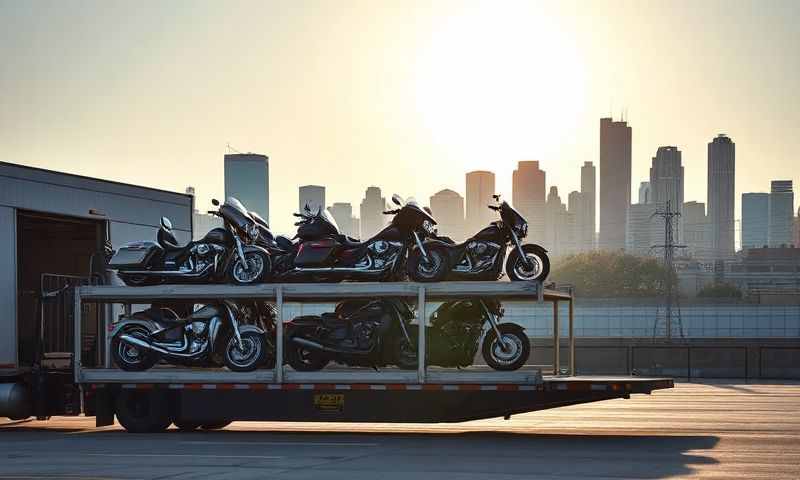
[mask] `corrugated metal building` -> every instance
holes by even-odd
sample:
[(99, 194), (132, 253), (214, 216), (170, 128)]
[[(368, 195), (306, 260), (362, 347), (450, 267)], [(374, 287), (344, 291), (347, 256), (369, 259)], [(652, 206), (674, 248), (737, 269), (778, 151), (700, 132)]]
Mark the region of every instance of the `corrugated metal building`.
[(190, 241), (192, 234), (193, 197), (189, 195), (0, 162), (0, 371), (12, 370), (29, 365), (36, 339), (37, 309), (43, 274), (85, 278), (100, 270), (102, 246), (108, 237), (115, 249), (125, 243), (137, 240), (154, 239), (162, 216), (170, 217), (176, 235), (181, 242)]

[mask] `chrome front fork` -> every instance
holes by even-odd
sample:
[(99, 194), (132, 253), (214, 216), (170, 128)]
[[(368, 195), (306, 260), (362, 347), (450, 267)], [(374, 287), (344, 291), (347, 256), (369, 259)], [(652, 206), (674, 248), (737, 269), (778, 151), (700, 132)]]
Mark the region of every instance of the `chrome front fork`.
[(491, 327), (504, 351), (511, 347), (510, 343), (503, 337), (499, 329), (496, 317), (486, 306), (484, 302), (481, 299), (480, 304), (484, 312), (487, 317)]
[(413, 233), (415, 241), (416, 244), (420, 251), (422, 255), (426, 260), (428, 259), (428, 255), (418, 234), (415, 230)]
[(523, 261), (528, 268), (532, 268), (532, 263), (523, 250), (522, 245), (519, 239), (513, 229), (509, 228), (513, 241), (518, 252)]
[(245, 258), (241, 241), (237, 235), (233, 235), (235, 242), (237, 253), (239, 259), (242, 263), (245, 271), (249, 271), (249, 266)]

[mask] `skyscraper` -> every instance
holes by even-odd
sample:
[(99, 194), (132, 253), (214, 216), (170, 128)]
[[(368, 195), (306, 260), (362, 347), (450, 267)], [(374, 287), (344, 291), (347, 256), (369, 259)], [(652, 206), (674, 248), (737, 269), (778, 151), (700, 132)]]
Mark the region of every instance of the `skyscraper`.
[(582, 208), (584, 212), (582, 219), (579, 223), (580, 237), (580, 249), (586, 251), (594, 249), (596, 229), (596, 169), (592, 162), (586, 161), (581, 169), (581, 187), (580, 191), (583, 204)]
[(466, 236), (476, 232), (466, 232), (464, 226), (464, 200), (462, 196), (455, 191), (448, 189), (444, 189), (430, 197), (430, 207), (433, 213), (434, 218), (437, 220), (439, 233), (450, 237), (457, 241), (462, 241)]
[(544, 237), (545, 225), (545, 203), (546, 173), (539, 169), (539, 161), (519, 161), (517, 169), (513, 171), (512, 182), (512, 204), (529, 223), (529, 236), (533, 239), (540, 239)]
[(710, 237), (710, 225), (705, 210), (705, 204), (701, 202), (691, 201), (683, 203), (682, 213), (683, 229), (683, 243), (687, 246), (686, 253), (690, 256), (699, 259), (713, 259), (711, 248)]
[(631, 198), (631, 151), (632, 131), (625, 121), (616, 122), (609, 118), (601, 118), (600, 123), (600, 220), (599, 245), (601, 249), (616, 250), (625, 248), (626, 238), (627, 213)]
[(561, 200), (556, 186), (551, 186), (548, 194), (546, 206), (546, 223), (545, 242), (544, 247), (551, 252), (551, 257), (557, 257), (570, 254), (575, 252), (574, 236), (575, 228), (575, 217), (569, 213), (566, 206)]
[(651, 185), (649, 181), (644, 182), (640, 182), (638, 193), (638, 203), (645, 204), (652, 203)]
[(316, 185), (299, 186), (299, 212), (303, 212), (307, 205), (313, 214), (326, 208), (325, 187)]
[(771, 182), (771, 190), (769, 196), (769, 212), (768, 245), (771, 247), (778, 247), (784, 245), (790, 245), (792, 241), (793, 209), (793, 186), (791, 180), (776, 180)]
[(732, 256), (735, 250), (734, 239), (735, 178), (735, 145), (730, 138), (721, 133), (708, 144), (708, 157), (707, 192), (708, 216), (711, 227), (711, 247), (716, 258), (726, 258)]
[(743, 193), (741, 197), (742, 206), (741, 233), (741, 246), (743, 250), (751, 248), (760, 248), (768, 244), (769, 216), (769, 193)]
[(352, 205), (347, 202), (334, 202), (328, 209), (339, 227), (340, 233), (353, 237), (358, 238), (360, 233), (356, 227), (356, 219), (353, 215)]
[(234, 197), (241, 201), (248, 210), (255, 211), (269, 223), (269, 159), (265, 155), (250, 153), (225, 154), (224, 159), (224, 178), (225, 198)]
[(360, 238), (365, 239), (369, 238), (383, 228), (386, 222), (382, 212), (386, 209), (386, 202), (385, 198), (381, 196), (381, 191), (379, 187), (371, 186), (366, 189), (365, 196), (360, 205), (360, 224), (361, 229)]
[[(682, 162), (680, 150), (674, 146), (661, 146), (657, 150), (656, 156), (652, 158), (652, 165), (650, 171), (650, 183), (652, 202), (664, 206), (669, 200), (672, 210), (681, 213), (684, 196), (684, 169)], [(674, 239), (678, 242), (682, 241), (683, 227), (682, 217), (677, 217)]]
[(664, 225), (654, 215), (659, 206), (654, 203), (638, 203), (629, 206), (627, 217), (626, 242), (625, 248), (626, 252), (631, 254), (643, 256), (653, 255), (652, 246), (663, 242), (664, 232)]
[(574, 223), (567, 233), (569, 237), (570, 248), (568, 253), (575, 253), (579, 251), (586, 251), (592, 249), (592, 243), (587, 244), (584, 237), (587, 223), (589, 223), (587, 218), (590, 214), (586, 200), (581, 192), (577, 191), (573, 191), (568, 194), (567, 212), (569, 215), (568, 223)]
[(484, 227), (490, 222), (495, 220), (496, 214), (486, 207), (493, 203), (492, 195), (495, 193), (495, 177), (494, 173), (487, 171), (475, 171), (466, 173), (466, 225), (471, 234)]

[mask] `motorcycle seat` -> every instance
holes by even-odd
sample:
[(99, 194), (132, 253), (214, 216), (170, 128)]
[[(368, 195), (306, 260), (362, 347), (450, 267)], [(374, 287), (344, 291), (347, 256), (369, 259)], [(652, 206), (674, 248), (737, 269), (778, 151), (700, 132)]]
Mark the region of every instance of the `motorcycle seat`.
[(351, 249), (358, 248), (364, 245), (364, 243), (357, 239), (344, 235), (340, 235), (336, 238), (342, 246), (347, 249)]
[(348, 321), (337, 314), (332, 312), (325, 312), (320, 315), (321, 322), (325, 327), (330, 328), (334, 328), (344, 326)]

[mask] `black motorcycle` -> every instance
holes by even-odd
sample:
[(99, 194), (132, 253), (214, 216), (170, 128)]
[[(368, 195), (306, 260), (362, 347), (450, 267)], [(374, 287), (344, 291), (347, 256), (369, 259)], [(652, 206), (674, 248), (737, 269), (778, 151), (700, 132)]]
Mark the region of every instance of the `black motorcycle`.
[[(508, 371), (520, 369), (530, 357), (531, 348), (529, 339), (521, 326), (511, 323), (497, 323), (504, 313), (499, 301), (476, 298), (446, 302), (437, 308), (432, 315), (426, 334), (426, 364), (447, 367), (466, 367), (472, 365), (479, 348), (487, 365), (496, 370)], [(412, 342), (407, 342), (404, 337), (398, 337), (398, 366), (405, 369), (417, 369), (416, 340), (418, 325), (412, 325), (407, 329)]]
[[(274, 310), (258, 302), (238, 304), (228, 301), (217, 304), (205, 305), (185, 316), (178, 314), (172, 307), (155, 305), (146, 310), (122, 317), (111, 332), (111, 352), (116, 365), (127, 371), (142, 371), (150, 368), (162, 359), (173, 364), (195, 367), (200, 366), (224, 366), (234, 371), (252, 371), (264, 364), (271, 369), (275, 362), (274, 332), (275, 317)], [(248, 320), (253, 323), (243, 324), (242, 320)]]
[(126, 285), (137, 286), (167, 283), (212, 283), (229, 282), (237, 284), (253, 284), (267, 279), (271, 271), (271, 261), (267, 251), (256, 244), (260, 231), (258, 225), (239, 201), (231, 197), (222, 205), (216, 200), (211, 201), (220, 210), (207, 212), (223, 219), (224, 227), (214, 228), (198, 241), (192, 241), (181, 247), (172, 230), (172, 225), (169, 219), (162, 217), (156, 242), (143, 241), (128, 244), (120, 248), (109, 261), (109, 268), (116, 270), (119, 277)]
[(406, 342), (410, 342), (409, 329), (413, 314), (405, 302), (393, 299), (379, 299), (377, 300), (352, 300), (339, 303), (334, 311), (317, 316), (299, 316), (286, 324), (285, 348), (286, 362), (297, 371), (314, 371), (322, 369), (331, 361), (350, 366), (378, 367), (397, 363), (401, 361), (397, 356), (400, 352), (398, 348), (401, 344), (396, 338), (404, 338)]
[[(544, 281), (550, 272), (550, 262), (545, 249), (537, 244), (522, 244), (521, 240), (527, 236), (528, 222), (510, 205), (504, 201), (496, 205), (488, 205), (490, 209), (499, 212), (501, 220), (493, 223), (462, 243), (457, 244), (447, 237), (441, 236), (432, 236), (423, 243), (429, 256), (441, 255), (446, 257), (448, 265), (452, 266), (446, 276), (446, 280), (476, 280), (493, 281), (501, 277), (503, 263), (509, 243), (512, 248), (505, 265), (509, 278), (514, 281), (533, 280)], [(419, 255), (413, 249), (409, 254), (409, 275), (414, 281), (429, 282), (441, 280), (440, 276), (428, 268), (426, 262), (413, 262), (411, 258)], [(494, 199), (499, 202), (500, 195), (493, 195)]]
[(440, 254), (429, 257), (422, 241), (433, 233), (436, 222), (433, 217), (412, 200), (405, 203), (395, 194), (391, 200), (401, 208), (382, 212), (387, 215), (393, 215), (391, 222), (373, 237), (363, 242), (351, 238), (341, 234), (335, 221), (327, 211), (321, 210), (314, 214), (309, 212), (294, 214), (301, 218), (296, 224), (298, 242), (286, 247), (290, 250), (290, 255), (282, 258), (281, 266), (273, 269), (273, 279), (277, 281), (291, 281), (336, 282), (344, 280), (377, 281), (401, 280), (405, 274), (405, 254), (411, 246), (417, 245), (417, 261), (425, 260), (434, 275), (443, 276), (447, 271), (446, 259)]

